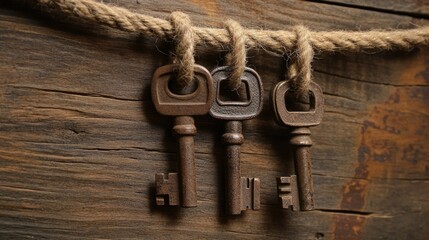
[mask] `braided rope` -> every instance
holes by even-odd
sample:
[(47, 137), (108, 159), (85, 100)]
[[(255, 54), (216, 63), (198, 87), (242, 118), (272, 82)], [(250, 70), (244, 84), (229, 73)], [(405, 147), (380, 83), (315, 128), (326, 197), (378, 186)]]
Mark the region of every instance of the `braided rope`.
[[(175, 34), (173, 25), (168, 21), (142, 14), (134, 13), (126, 9), (96, 2), (92, 0), (34, 0), (45, 6), (57, 8), (60, 11), (68, 14), (115, 28), (130, 32), (139, 32), (149, 36), (161, 38), (172, 38)], [(422, 27), (417, 29), (389, 31), (377, 30), (361, 32), (345, 31), (331, 31), (309, 32), (309, 41), (315, 50), (323, 52), (330, 52), (345, 51), (354, 52), (373, 49), (385, 49), (387, 50), (395, 48), (404, 49), (409, 49), (419, 45), (427, 45), (429, 42), (429, 27)], [(287, 54), (287, 51), (294, 48), (297, 38), (295, 33), (290, 31), (280, 31), (249, 29), (245, 29), (244, 34), (246, 37), (246, 46), (250, 48), (262, 48), (282, 55)], [(198, 45), (205, 45), (218, 48), (230, 44), (230, 37), (228, 31), (224, 29), (193, 27), (195, 35), (194, 42)]]

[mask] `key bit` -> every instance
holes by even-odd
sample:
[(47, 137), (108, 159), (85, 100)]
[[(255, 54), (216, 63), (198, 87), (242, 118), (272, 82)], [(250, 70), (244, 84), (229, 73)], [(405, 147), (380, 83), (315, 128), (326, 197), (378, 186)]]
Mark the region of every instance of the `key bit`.
[(164, 205), (175, 206), (179, 205), (179, 183), (178, 174), (176, 173), (169, 173), (166, 175), (162, 173), (158, 173), (155, 175), (156, 181), (156, 204), (159, 205)]
[(259, 178), (253, 178), (241, 177), (241, 197), (242, 195), (241, 210), (243, 211), (249, 209), (257, 210), (260, 209), (260, 182)]
[(296, 179), (296, 175), (293, 175), (289, 177), (281, 177), (277, 178), (278, 194), (280, 202), (281, 202), (282, 208), (289, 208), (293, 211), (299, 211), (300, 209), (299, 197), (298, 192), (298, 188)]

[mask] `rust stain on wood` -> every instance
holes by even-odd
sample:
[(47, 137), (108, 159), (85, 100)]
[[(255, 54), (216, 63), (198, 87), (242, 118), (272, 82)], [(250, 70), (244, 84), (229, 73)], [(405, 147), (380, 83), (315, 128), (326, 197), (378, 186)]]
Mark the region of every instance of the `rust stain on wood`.
[[(425, 136), (429, 135), (429, 129), (426, 121), (429, 114), (427, 107), (429, 99), (429, 89), (424, 87), (417, 87), (421, 85), (427, 85), (429, 81), (429, 69), (428, 60), (423, 53), (422, 56), (411, 61), (407, 72), (399, 77), (399, 84), (407, 86), (393, 87), (390, 91), (386, 102), (376, 105), (372, 108), (362, 126), (358, 141), (360, 143), (357, 153), (357, 163), (354, 176), (343, 188), (343, 197), (340, 206), (342, 210), (365, 211), (365, 204), (369, 191), (371, 179), (384, 179), (401, 178), (402, 172), (392, 171), (399, 165), (404, 172), (409, 172), (423, 173), (428, 171), (427, 161), (424, 160), (429, 156), (429, 152), (425, 146)], [(335, 239), (360, 239), (365, 222), (370, 216), (348, 215), (335, 215), (334, 224)]]

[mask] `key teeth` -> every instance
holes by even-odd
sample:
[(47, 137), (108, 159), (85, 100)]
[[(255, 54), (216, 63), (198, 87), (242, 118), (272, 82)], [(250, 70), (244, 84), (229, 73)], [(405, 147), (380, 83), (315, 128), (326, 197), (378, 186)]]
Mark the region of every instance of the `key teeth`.
[(156, 205), (164, 205), (175, 206), (179, 205), (179, 181), (178, 174), (176, 173), (171, 173), (165, 174), (161, 173), (157, 173), (155, 176), (156, 190)]
[(242, 177), (241, 179), (241, 183), (242, 205), (242, 211), (249, 209), (257, 210), (260, 209), (260, 179), (258, 178), (252, 178)]
[(298, 191), (297, 184), (296, 175), (292, 175), (289, 177), (281, 177), (277, 178), (277, 182), (278, 194), (280, 202), (281, 202), (282, 208), (289, 209), (293, 211), (299, 211), (300, 209)]

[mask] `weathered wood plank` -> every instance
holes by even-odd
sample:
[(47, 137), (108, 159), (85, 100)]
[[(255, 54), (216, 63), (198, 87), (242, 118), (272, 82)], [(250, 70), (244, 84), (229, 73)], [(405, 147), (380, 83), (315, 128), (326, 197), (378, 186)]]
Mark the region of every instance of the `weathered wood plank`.
[[(319, 55), (315, 62), (315, 80), (325, 89), (326, 111), (323, 124), (312, 129), (317, 211), (292, 213), (279, 209), (277, 205), (275, 178), (293, 173), (293, 167), (287, 142), (287, 130), (276, 125), (272, 119), (267, 95), (282, 74), (282, 60), (260, 51), (249, 52), (249, 64), (257, 70), (264, 82), (266, 100), (262, 116), (245, 123), (246, 142), (242, 147), (242, 175), (260, 177), (262, 182), (262, 209), (236, 218), (224, 216), (223, 154), (220, 138), (223, 123), (206, 116), (197, 118), (196, 155), (199, 207), (192, 209), (165, 209), (154, 206), (153, 196), (154, 173), (174, 170), (176, 165), (175, 144), (170, 132), (171, 119), (158, 115), (152, 105), (149, 89), (152, 71), (169, 60), (154, 45), (154, 40), (91, 27), (80, 31), (79, 25), (60, 24), (19, 11), (1, 8), (0, 15), (0, 236), (7, 238), (138, 238), (169, 239), (173, 233), (177, 239), (201, 238), (227, 239), (365, 239), (372, 238), (423, 239), (428, 235), (429, 195), (427, 191), (429, 174), (428, 159), (429, 151), (425, 147), (428, 143), (429, 49), (418, 49), (410, 52), (372, 55)], [(244, 5), (240, 2), (200, 3), (196, 1), (173, 2), (169, 5), (147, 2), (110, 1), (114, 4), (164, 18), (170, 11), (180, 9), (190, 14), (197, 24), (220, 27), (226, 16), (233, 17), (247, 27), (283, 29), (291, 24), (303, 23), (320, 30), (385, 28), (428, 23), (413, 18), (314, 3), (289, 1), (280, 6), (274, 1), (260, 2)], [(221, 55), (199, 50), (197, 60), (210, 69), (217, 65)], [(163, 43), (156, 43), (161, 51), (168, 52)]]

